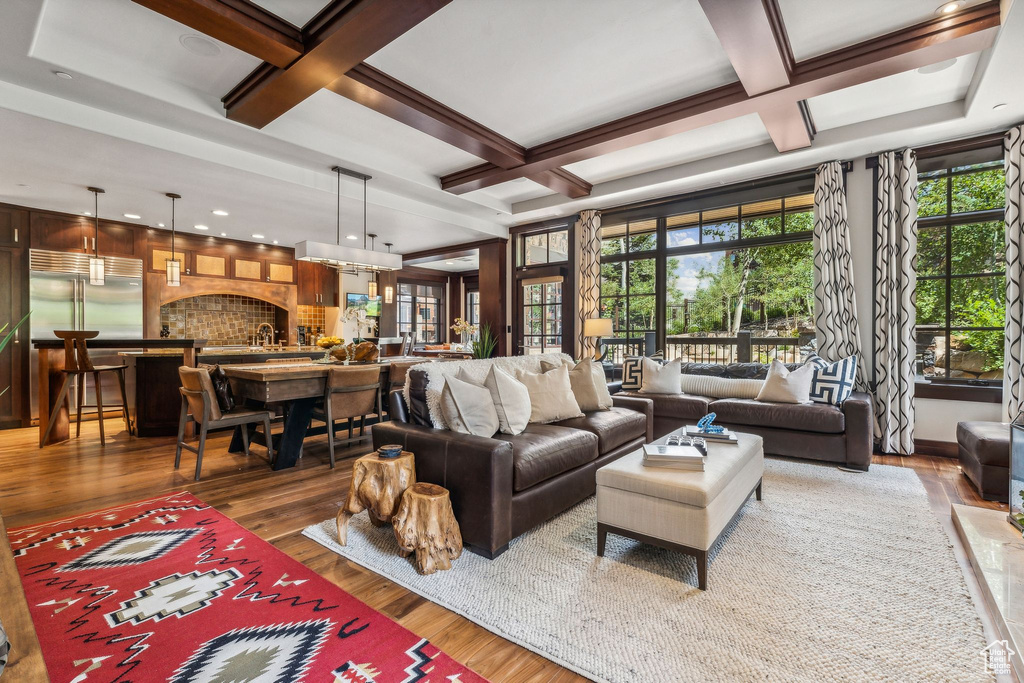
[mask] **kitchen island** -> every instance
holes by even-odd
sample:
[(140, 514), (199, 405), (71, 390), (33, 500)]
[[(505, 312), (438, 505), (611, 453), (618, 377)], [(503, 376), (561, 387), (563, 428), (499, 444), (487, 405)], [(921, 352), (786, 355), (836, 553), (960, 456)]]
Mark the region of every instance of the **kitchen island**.
[[(129, 392), (129, 412), (139, 437), (172, 436), (177, 434), (180, 402), (178, 367), (185, 364), (183, 351), (172, 348), (159, 348), (140, 351), (128, 351), (121, 354), (135, 379), (135, 392)], [(315, 359), (323, 356), (324, 351), (314, 346), (254, 347), (226, 347), (208, 346), (197, 351), (196, 364), (223, 365), (246, 363), (263, 363), (270, 359)]]

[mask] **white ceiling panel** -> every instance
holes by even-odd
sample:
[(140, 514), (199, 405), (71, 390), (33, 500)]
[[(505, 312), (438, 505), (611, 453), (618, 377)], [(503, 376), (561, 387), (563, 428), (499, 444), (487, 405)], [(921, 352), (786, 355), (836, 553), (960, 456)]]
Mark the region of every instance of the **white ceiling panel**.
[(762, 144), (771, 139), (758, 116), (754, 114), (730, 120), (566, 166), (566, 169), (592, 183), (601, 183), (636, 174)]
[(795, 59), (799, 61), (862, 42), (875, 37), (934, 18), (942, 0), (829, 0), (778, 0), (779, 5)]
[(463, 196), (471, 199), (479, 195), (483, 195), (493, 199), (510, 203), (524, 201), (549, 194), (553, 191), (527, 178), (522, 178), (483, 189), (467, 193)]
[[(163, 193), (176, 192), (183, 195), (176, 208), (178, 230), (215, 237), (225, 231), (231, 238), (253, 241), (252, 234), (264, 234), (266, 243), (276, 239), (286, 247), (303, 240), (335, 241), (337, 220), (334, 182), (311, 181), (312, 185), (292, 183), (6, 110), (0, 108), (0, 145), (5, 160), (0, 166), (0, 201), (72, 213), (91, 210), (92, 197), (85, 187), (98, 185), (107, 191), (100, 199), (100, 216), (123, 220), (122, 213), (140, 214), (139, 224), (155, 226), (161, 221), (169, 225), (170, 205)], [(413, 213), (400, 211), (379, 205), (381, 194), (370, 180), (368, 187), (368, 231), (378, 233), (378, 244), (391, 240), (399, 254), (483, 238), (483, 233)], [(362, 233), (363, 205), (360, 198), (342, 196), (342, 234)], [(210, 226), (209, 232), (197, 233), (195, 223)], [(213, 209), (227, 210), (230, 216), (214, 216)]]
[(519, 143), (529, 146), (736, 80), (733, 70), (698, 3), (663, 0), (587, 0), (456, 0), (366, 60), (370, 64)]
[(471, 255), (450, 259), (442, 257), (435, 261), (419, 264), (416, 267), (426, 268), (440, 271), (457, 273), (479, 269), (479, 251), (475, 250)]
[(923, 74), (916, 71), (910, 71), (809, 99), (808, 102), (814, 123), (820, 131), (940, 104), (962, 100), (966, 93), (978, 62), (979, 54), (972, 54), (960, 58), (950, 67), (937, 73)]
[(327, 0), (253, 0), (254, 3), (285, 20), (300, 28), (316, 15), (327, 4)]

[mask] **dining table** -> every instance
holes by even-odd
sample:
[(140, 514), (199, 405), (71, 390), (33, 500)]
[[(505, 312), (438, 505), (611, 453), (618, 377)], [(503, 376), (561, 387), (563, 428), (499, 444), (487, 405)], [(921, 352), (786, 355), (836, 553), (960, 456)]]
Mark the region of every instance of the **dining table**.
[[(328, 426), (312, 428), (311, 423), (314, 406), (318, 400), (324, 398), (327, 379), (331, 368), (371, 365), (379, 367), (382, 374), (387, 373), (393, 361), (420, 361), (424, 359), (402, 356), (394, 356), (367, 363), (354, 362), (347, 366), (342, 362), (298, 361), (294, 362), (221, 365), (229, 381), (236, 403), (262, 406), (279, 405), (284, 407), (284, 431), (273, 439), (276, 456), (273, 465), (274, 470), (288, 469), (296, 464), (306, 437), (327, 432)], [(236, 427), (229, 448), (232, 453), (245, 452), (241, 429), (245, 427)], [(257, 444), (262, 440), (258, 435), (252, 435)], [(386, 383), (382, 379), (381, 388)]]

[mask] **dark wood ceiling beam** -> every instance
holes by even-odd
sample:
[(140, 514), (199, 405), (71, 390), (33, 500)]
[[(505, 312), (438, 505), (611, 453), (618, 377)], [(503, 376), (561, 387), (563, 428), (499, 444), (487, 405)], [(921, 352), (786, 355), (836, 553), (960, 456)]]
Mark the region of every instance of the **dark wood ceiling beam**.
[[(701, 6), (747, 94), (752, 96), (789, 86), (795, 63), (783, 21), (776, 0), (732, 0), (725, 2), (714, 0), (700, 0)], [(810, 146), (812, 138), (798, 102), (788, 102), (767, 107), (759, 112), (760, 118), (779, 152), (785, 152)]]
[(328, 86), (373, 54), (448, 4), (451, 0), (335, 0), (303, 28), (304, 54), (287, 68), (258, 68), (224, 98), (228, 118), (258, 128), (262, 128), (319, 90)]
[(300, 29), (247, 0), (133, 0), (138, 4), (161, 14), (195, 30), (261, 59), (277, 67), (286, 68), (303, 54), (303, 41)]
[(529, 179), (548, 188), (555, 192), (573, 199), (589, 196), (592, 190), (592, 184), (580, 177), (561, 167), (527, 176)]
[(511, 169), (485, 164), (447, 175), (440, 179), (442, 188), (457, 194), (468, 192), (677, 134), (722, 121), (788, 104), (983, 50), (991, 45), (1000, 26), (999, 3), (993, 0), (868, 41), (794, 64), (790, 85), (753, 96), (748, 95), (741, 83), (736, 82), (607, 123), (528, 149), (525, 164)]

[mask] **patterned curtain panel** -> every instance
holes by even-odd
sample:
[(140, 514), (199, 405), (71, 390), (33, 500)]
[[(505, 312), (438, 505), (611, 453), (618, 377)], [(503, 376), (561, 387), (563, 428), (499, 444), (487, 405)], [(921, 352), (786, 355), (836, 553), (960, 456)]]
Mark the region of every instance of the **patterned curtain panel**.
[(1024, 157), (1024, 126), (1018, 126), (1008, 131), (1004, 139), (1004, 160), (1006, 191), (1005, 226), (1006, 256), (1006, 302), (1004, 356), (1005, 363), (1003, 400), (1005, 413), (1004, 418), (1012, 422), (1019, 418), (1024, 407), (1024, 362), (1022, 358), (1022, 341), (1024, 314), (1024, 301), (1022, 297), (1022, 284), (1024, 280), (1024, 256), (1021, 251), (1024, 240), (1024, 180), (1021, 173)]
[(915, 337), (916, 308), (915, 303), (917, 231), (917, 174), (916, 155), (912, 149), (904, 149), (901, 156), (891, 152), (878, 155), (878, 167), (875, 242), (875, 295), (876, 309), (874, 321), (875, 359), (875, 405), (882, 451), (886, 453), (911, 454), (914, 448), (913, 437), (915, 416), (914, 395), (916, 346)]
[(867, 391), (857, 317), (850, 241), (847, 218), (846, 196), (842, 166), (837, 160), (819, 166), (815, 173), (814, 210), (814, 247), (816, 326), (819, 356), (831, 363), (853, 356), (857, 359), (855, 388), (859, 391)]
[(578, 290), (578, 311), (576, 353), (577, 358), (593, 356), (596, 348), (596, 339), (584, 337), (584, 320), (599, 317), (600, 273), (600, 237), (601, 217), (599, 212), (592, 210), (581, 211), (575, 227), (575, 234), (577, 246), (577, 260), (579, 273)]

